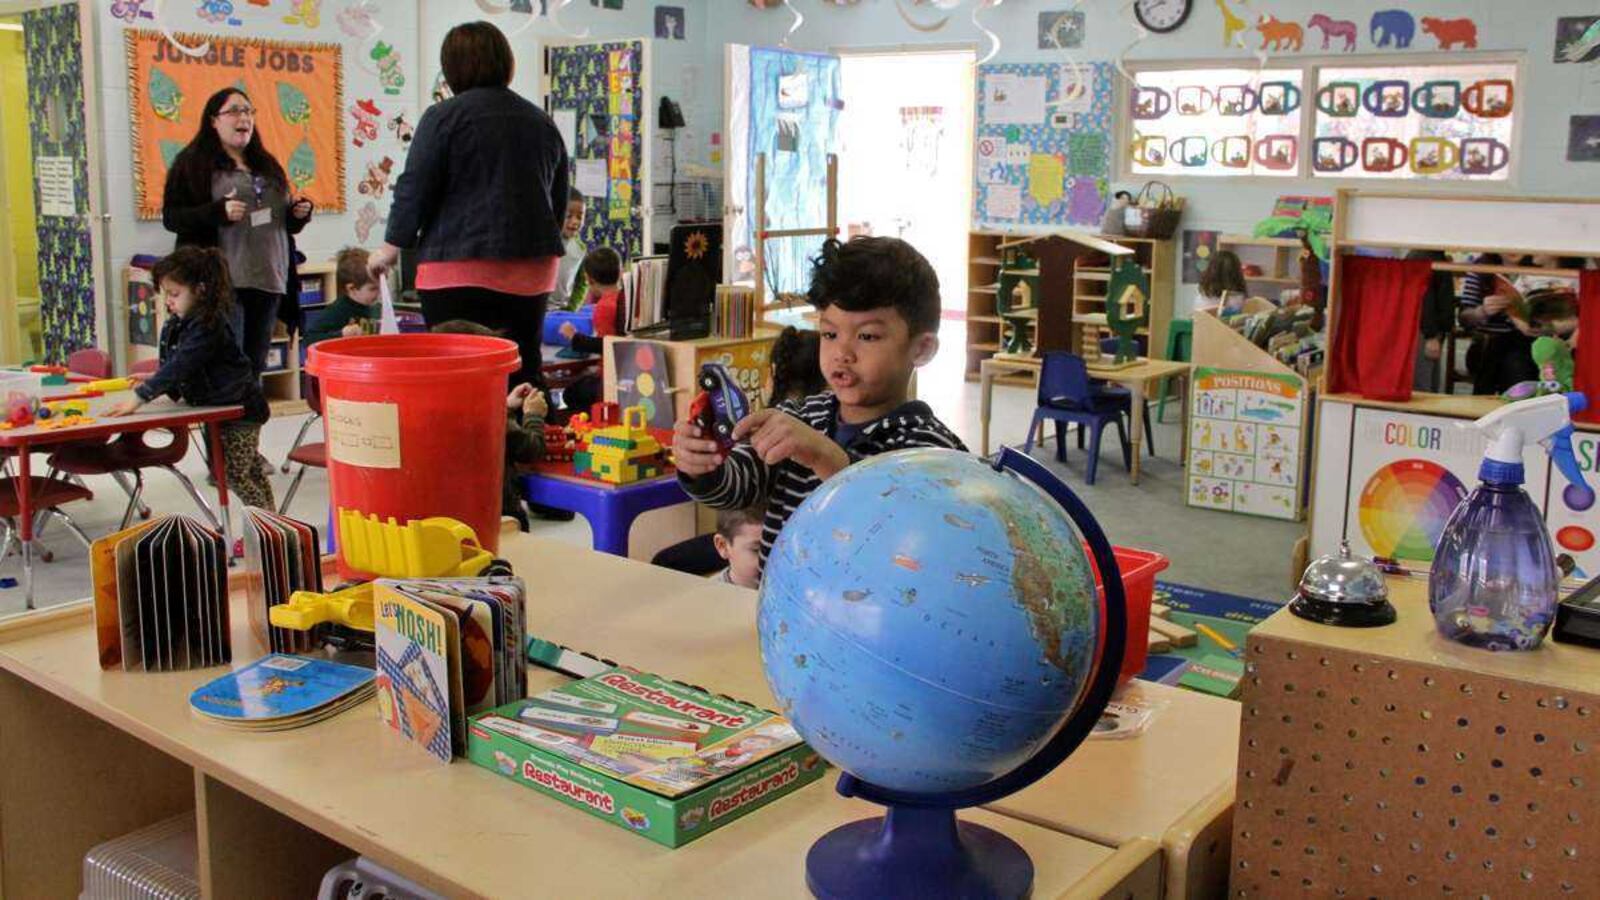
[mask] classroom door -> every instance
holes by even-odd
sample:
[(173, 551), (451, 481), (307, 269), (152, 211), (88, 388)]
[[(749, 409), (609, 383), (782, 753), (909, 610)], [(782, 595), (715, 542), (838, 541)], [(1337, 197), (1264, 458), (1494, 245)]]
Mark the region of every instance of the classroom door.
[(70, 351), (97, 345), (95, 267), (91, 236), (88, 185), (89, 146), (86, 137), (79, 5), (73, 3), (33, 9), (0, 17), (0, 365), (43, 361), (63, 362)]
[[(838, 117), (843, 106), (840, 90), (840, 58), (830, 55), (730, 44), (726, 52), (725, 157), (724, 268), (728, 282), (754, 284), (755, 174), (757, 157), (765, 154), (765, 227), (772, 230), (822, 227), (827, 220), (828, 156), (838, 152)], [(819, 237), (771, 238), (764, 249), (768, 303), (785, 293), (804, 292), (809, 282), (810, 257), (815, 256), (823, 239)]]
[(648, 127), (650, 41), (632, 40), (595, 43), (552, 43), (546, 46), (543, 61), (542, 86), (546, 110), (555, 118), (573, 162), (572, 185), (585, 195), (587, 214), (581, 237), (587, 247), (611, 246), (631, 261), (651, 250), (649, 198), (651, 190)]

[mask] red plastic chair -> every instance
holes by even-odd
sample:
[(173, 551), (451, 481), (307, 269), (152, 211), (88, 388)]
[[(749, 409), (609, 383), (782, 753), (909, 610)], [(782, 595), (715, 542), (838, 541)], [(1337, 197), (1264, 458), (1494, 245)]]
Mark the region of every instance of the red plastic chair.
[(112, 361), (110, 355), (103, 350), (96, 348), (85, 348), (73, 352), (67, 357), (66, 368), (73, 373), (99, 379), (111, 378), (112, 374)]
[(300, 447), (311, 426), (322, 420), (318, 379), (305, 373), (302, 383), (304, 398), (312, 410), (299, 429), (289, 451), (280, 467), (282, 473), (287, 474), (295, 461), (294, 454)]
[(308, 444), (300, 444), (308, 427), (322, 417), (322, 404), (316, 378), (307, 378), (306, 400), (314, 414), (302, 427), (299, 435), (285, 462), (285, 472), (290, 463), (299, 463), (299, 468), (296, 472), (278, 509), (279, 515), (286, 514), (308, 467), (327, 469), (327, 453), (325, 441)]
[[(59, 519), (87, 549), (92, 545), (89, 537), (61, 507), (67, 503), (82, 500), (92, 500), (94, 494), (86, 487), (68, 481), (35, 475), (30, 478), (30, 495), (34, 510), (34, 541), (39, 539), (41, 530), (40, 526), (47, 517)], [(16, 495), (17, 476), (0, 477), (0, 529), (4, 529), (0, 541), (0, 564), (6, 560), (20, 536), (19, 524), (20, 506)], [(44, 550), (37, 555), (42, 562), (50, 562), (52, 558), (50, 551)]]

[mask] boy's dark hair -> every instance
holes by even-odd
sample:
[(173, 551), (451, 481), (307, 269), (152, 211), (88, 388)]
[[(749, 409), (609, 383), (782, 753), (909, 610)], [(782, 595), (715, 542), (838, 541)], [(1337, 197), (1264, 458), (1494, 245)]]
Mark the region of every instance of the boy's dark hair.
[(480, 87), (506, 87), (511, 82), (514, 66), (513, 54), (506, 36), (494, 25), (483, 20), (458, 25), (449, 30), (442, 43), (440, 53), (441, 70), (453, 94), (459, 95), (468, 90)]
[(912, 336), (937, 332), (940, 319), (940, 289), (937, 275), (925, 257), (907, 242), (892, 237), (856, 237), (845, 243), (832, 239), (825, 242), (820, 254), (814, 258), (808, 300), (820, 311), (832, 306), (851, 312), (863, 312), (892, 306), (907, 322)]
[(219, 249), (186, 245), (176, 249), (169, 255), (157, 261), (152, 268), (152, 279), (158, 291), (165, 280), (189, 288), (194, 298), (194, 304), (188, 316), (209, 325), (226, 321), (231, 311), (234, 299), (225, 257)]
[(803, 398), (822, 392), (826, 386), (826, 380), (820, 369), (820, 334), (813, 330), (800, 330), (792, 326), (786, 326), (774, 342), (770, 351), (770, 366), (772, 374), (772, 387), (767, 406), (774, 406), (786, 400)]
[(584, 203), (588, 199), (578, 188), (570, 187), (567, 203), (569, 206), (573, 203)]
[(588, 252), (583, 259), (582, 269), (590, 284), (595, 285), (614, 285), (620, 282), (622, 261), (618, 252), (609, 247), (598, 247)]
[(1249, 294), (1240, 259), (1234, 252), (1227, 250), (1218, 250), (1212, 257), (1200, 277), (1200, 291), (1203, 296), (1215, 299), (1221, 297), (1224, 291), (1245, 294)]
[(353, 247), (345, 247), (336, 255), (336, 270), (337, 290), (342, 292), (348, 288), (361, 288), (374, 281), (368, 269), (369, 252), (363, 248)]
[(764, 519), (764, 509), (760, 507), (746, 507), (730, 509), (719, 510), (717, 516), (716, 533), (730, 541), (734, 539), (740, 529), (750, 525), (762, 527)]
[(496, 331), (478, 323), (463, 319), (451, 319), (434, 326), (429, 331), (439, 334), (461, 334), (494, 337), (506, 337), (503, 333)]

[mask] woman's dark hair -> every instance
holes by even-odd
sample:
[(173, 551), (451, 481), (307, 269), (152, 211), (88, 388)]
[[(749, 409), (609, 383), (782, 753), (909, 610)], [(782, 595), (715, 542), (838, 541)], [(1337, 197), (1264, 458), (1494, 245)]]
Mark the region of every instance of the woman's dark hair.
[(453, 94), (459, 95), (468, 90), (481, 87), (506, 87), (510, 83), (514, 68), (514, 56), (505, 35), (494, 25), (485, 21), (475, 21), (454, 26), (446, 35), (441, 45), (440, 62), (442, 73)]
[(622, 262), (618, 252), (609, 247), (597, 247), (586, 254), (582, 262), (582, 269), (590, 284), (595, 285), (614, 285), (620, 282)]
[(186, 318), (191, 317), (208, 325), (215, 325), (228, 320), (234, 301), (226, 260), (221, 251), (215, 248), (202, 248), (190, 245), (177, 248), (172, 253), (156, 262), (152, 269), (152, 278), (158, 290), (165, 281), (189, 288), (195, 303)]
[(1219, 299), (1224, 291), (1249, 294), (1239, 257), (1230, 250), (1218, 250), (1200, 275), (1200, 293), (1206, 298)]
[(790, 399), (800, 399), (824, 391), (826, 380), (820, 371), (820, 334), (812, 330), (801, 331), (793, 326), (787, 326), (774, 341), (770, 353), (770, 366), (772, 374), (772, 389), (766, 405), (770, 407)]
[(891, 307), (898, 311), (909, 327), (912, 336), (936, 332), (940, 321), (940, 292), (937, 274), (924, 256), (908, 243), (896, 237), (855, 237), (845, 244), (831, 238), (823, 244), (822, 252), (813, 259), (808, 301), (820, 311), (833, 305), (850, 312), (862, 312)]
[[(229, 98), (235, 95), (250, 99), (248, 94), (236, 87), (225, 87), (212, 94), (204, 106), (196, 134), (174, 160), (168, 174), (168, 179), (175, 179), (184, 184), (194, 196), (210, 197), (213, 174), (218, 171), (232, 171), (236, 166), (223, 147), (214, 122)], [(253, 129), (251, 138), (244, 150), (245, 161), (252, 173), (267, 179), (281, 190), (287, 191), (287, 179), (280, 163), (263, 145), (259, 129)]]

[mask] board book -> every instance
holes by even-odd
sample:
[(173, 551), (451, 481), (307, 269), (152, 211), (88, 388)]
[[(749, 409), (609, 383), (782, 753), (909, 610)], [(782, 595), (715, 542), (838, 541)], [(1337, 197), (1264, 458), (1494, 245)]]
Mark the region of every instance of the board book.
[(526, 695), (526, 669), (522, 659), (525, 636), (524, 585), (518, 577), (496, 576), (452, 579), (380, 579), (374, 582), (374, 636), (379, 717), (397, 734), (417, 744), (443, 763), (465, 752), (467, 718)]
[(186, 516), (172, 514), (104, 537), (90, 544), (90, 560), (98, 657), (102, 668), (129, 671), (172, 671), (228, 664), (232, 657), (227, 578), (228, 554), (221, 534)]
[(783, 717), (754, 706), (632, 669), (616, 668), (500, 707), (474, 718), (468, 732), (468, 755), (471, 761), (526, 786), (669, 847), (678, 847), (821, 777), (826, 765)]
[(238, 728), (264, 731), (285, 730), (311, 724), (338, 714), (372, 697), (374, 689), (374, 670), (311, 657), (272, 653), (237, 671), (218, 678), (196, 689), (190, 696), (191, 709), (205, 719)]
[(317, 528), (267, 509), (246, 507), (242, 525), (245, 550), (245, 587), (247, 619), (259, 645), (275, 653), (303, 653), (313, 651), (318, 640), (312, 632), (276, 627), (269, 624), (269, 608), (288, 602), (295, 591), (322, 592), (321, 546)]

